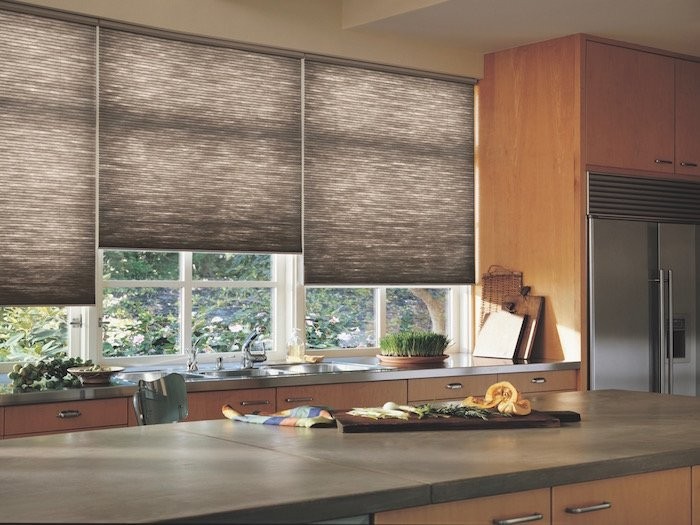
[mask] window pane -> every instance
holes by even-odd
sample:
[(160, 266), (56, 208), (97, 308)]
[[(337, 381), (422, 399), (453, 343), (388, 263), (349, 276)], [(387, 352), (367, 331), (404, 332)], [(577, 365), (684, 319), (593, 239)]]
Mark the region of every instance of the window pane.
[(178, 345), (179, 293), (177, 289), (163, 288), (110, 288), (104, 290), (103, 309), (104, 336), (103, 347), (103, 356), (110, 357), (139, 356), (173, 354), (180, 352)]
[(374, 288), (306, 288), (306, 334), (307, 348), (325, 348), (340, 347), (345, 348), (368, 347), (376, 346), (374, 310)]
[(386, 293), (387, 303), (387, 329), (389, 333), (415, 330), (430, 331), (443, 334), (447, 334), (447, 295), (447, 289), (404, 288), (388, 288)]
[(0, 361), (17, 361), (32, 360), (61, 351), (68, 352), (68, 335), (67, 312), (65, 308), (57, 307), (1, 307), (0, 312)]
[(172, 252), (113, 251), (105, 250), (103, 256), (103, 278), (107, 280), (177, 280), (179, 276), (179, 258), (178, 253)]
[(193, 264), (193, 280), (233, 280), (266, 281), (271, 280), (271, 265), (272, 257), (268, 255), (240, 254), (227, 253), (194, 253), (192, 258)]
[(271, 339), (272, 290), (268, 288), (194, 288), (192, 294), (193, 313), (192, 342), (202, 351), (226, 352), (239, 351), (243, 342), (257, 324), (265, 327), (265, 339)]

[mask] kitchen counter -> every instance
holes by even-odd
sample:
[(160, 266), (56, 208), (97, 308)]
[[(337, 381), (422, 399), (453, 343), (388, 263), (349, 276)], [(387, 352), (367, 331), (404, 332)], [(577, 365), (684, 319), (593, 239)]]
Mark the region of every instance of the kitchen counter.
[(150, 521), (285, 522), (310, 522), (396, 509), (700, 464), (700, 398), (611, 390), (607, 391), (550, 393), (529, 397), (538, 410), (573, 410), (581, 414), (582, 422), (565, 424), (559, 428), (344, 434), (333, 428), (296, 428), (259, 425), (222, 420), (100, 430), (0, 441), (0, 461), (3, 467), (0, 491), (3, 495), (2, 520), (14, 522), (146, 522)]
[[(355, 382), (382, 381), (434, 377), (522, 372), (535, 372), (580, 369), (580, 361), (542, 361), (516, 362), (512, 360), (488, 358), (476, 358), (468, 354), (455, 354), (439, 365), (414, 366), (403, 368), (387, 367), (389, 370), (293, 375), (262, 377), (196, 380), (187, 382), (187, 391), (192, 392), (215, 390), (227, 390)], [(0, 385), (0, 406), (122, 397), (132, 396), (137, 386), (132, 383), (113, 379), (112, 384), (103, 386), (13, 393), (9, 384)], [(337, 361), (366, 364), (379, 364), (376, 357), (346, 357), (325, 359), (325, 362)], [(133, 370), (150, 370), (160, 368), (156, 364), (149, 366), (133, 367)], [(171, 371), (184, 371), (184, 365)], [(212, 364), (199, 367), (201, 368), (214, 368)], [(164, 365), (163, 368), (171, 368), (173, 365)]]

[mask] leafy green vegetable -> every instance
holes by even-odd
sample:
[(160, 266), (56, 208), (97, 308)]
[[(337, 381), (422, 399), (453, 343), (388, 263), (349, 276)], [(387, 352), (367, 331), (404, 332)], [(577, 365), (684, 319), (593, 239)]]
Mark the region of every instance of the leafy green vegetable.
[(443, 354), (450, 342), (448, 338), (442, 334), (432, 332), (418, 331), (409, 331), (385, 335), (380, 341), (381, 354), (386, 356), (403, 357), (422, 357), (439, 356)]

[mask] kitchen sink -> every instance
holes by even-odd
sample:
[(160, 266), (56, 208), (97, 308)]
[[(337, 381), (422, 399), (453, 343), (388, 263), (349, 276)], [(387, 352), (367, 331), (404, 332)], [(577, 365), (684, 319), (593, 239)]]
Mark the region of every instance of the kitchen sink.
[(291, 364), (267, 365), (263, 368), (278, 370), (290, 375), (305, 374), (315, 374), (334, 373), (360, 371), (373, 371), (390, 370), (382, 366), (351, 363), (341, 363), (333, 362), (331, 363), (309, 363)]
[(207, 370), (199, 372), (199, 374), (208, 378), (215, 378), (258, 377), (278, 376), (286, 374), (285, 370), (280, 370), (275, 368), (261, 367), (263, 368), (235, 369)]
[(162, 369), (160, 370), (132, 371), (123, 372), (119, 373), (114, 376), (117, 379), (130, 382), (137, 383), (141, 380), (148, 381), (154, 381), (170, 373), (177, 373), (183, 376), (187, 381), (200, 379), (198, 380), (206, 379), (203, 375), (180, 370)]

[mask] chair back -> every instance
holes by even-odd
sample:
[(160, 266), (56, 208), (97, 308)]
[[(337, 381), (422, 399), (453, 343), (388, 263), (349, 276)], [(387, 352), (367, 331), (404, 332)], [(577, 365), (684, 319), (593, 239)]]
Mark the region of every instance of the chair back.
[(153, 381), (140, 380), (137, 391), (133, 397), (133, 403), (139, 425), (148, 425), (182, 421), (188, 416), (188, 406), (186, 385), (183, 375), (176, 373), (171, 373)]

